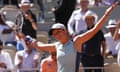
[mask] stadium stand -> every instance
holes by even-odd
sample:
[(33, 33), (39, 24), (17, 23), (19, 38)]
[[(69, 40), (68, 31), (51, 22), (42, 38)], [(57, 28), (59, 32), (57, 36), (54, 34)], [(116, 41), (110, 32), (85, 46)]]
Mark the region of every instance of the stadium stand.
[(5, 51), (9, 53), (12, 59), (13, 64), (14, 63), (14, 59), (16, 51), (16, 47), (14, 46), (3, 46), (3, 51)]

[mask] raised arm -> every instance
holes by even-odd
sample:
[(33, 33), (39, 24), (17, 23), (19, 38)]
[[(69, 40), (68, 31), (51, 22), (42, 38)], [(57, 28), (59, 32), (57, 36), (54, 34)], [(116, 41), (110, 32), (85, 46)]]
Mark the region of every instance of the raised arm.
[[(56, 52), (56, 48), (54, 47), (56, 47), (54, 43), (50, 44), (46, 44), (39, 41), (37, 41), (34, 39), (30, 37), (26, 39), (28, 40), (26, 41), (31, 41), (29, 42), (33, 45), (31, 46), (35, 48), (39, 51), (43, 51)], [(18, 33), (17, 36), (19, 39), (20, 40), (24, 41), (25, 43), (25, 37), (23, 33)]]
[(50, 44), (45, 44), (41, 42), (32, 42), (32, 46), (38, 50), (39, 51), (45, 51), (52, 52), (56, 52), (55, 44), (54, 43)]
[(38, 30), (38, 24), (37, 24), (35, 15), (30, 14), (28, 17), (28, 18), (31, 23), (34, 30)]
[(115, 7), (117, 6), (118, 2), (115, 3), (107, 9), (104, 15), (103, 16), (97, 23), (93, 28), (86, 32), (75, 37), (74, 39), (75, 45), (75, 49), (76, 47), (77, 51), (81, 52), (82, 48), (81, 49), (82, 44), (89, 40), (91, 38), (101, 29), (103, 25), (106, 21), (108, 17)]

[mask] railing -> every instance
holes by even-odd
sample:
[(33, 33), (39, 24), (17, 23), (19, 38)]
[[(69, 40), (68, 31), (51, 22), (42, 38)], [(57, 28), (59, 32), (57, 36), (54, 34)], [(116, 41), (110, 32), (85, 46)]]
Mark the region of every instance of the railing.
[[(41, 69), (38, 68), (27, 68), (23, 69), (19, 69), (19, 71), (29, 71), (40, 72), (39, 70)], [(11, 69), (4, 69), (0, 68), (0, 72), (17, 72), (17, 68)]]
[(104, 65), (104, 67), (84, 67), (80, 66), (79, 71), (80, 72), (84, 72), (84, 69), (102, 69), (103, 71), (104, 72), (120, 72), (120, 67), (117, 63), (114, 63), (110, 64)]
[[(104, 67), (84, 67), (80, 66), (79, 68), (79, 72), (84, 72), (84, 69), (101, 69), (105, 72), (120, 72), (120, 68), (118, 64), (117, 63), (114, 63), (110, 64), (104, 65)], [(34, 71), (41, 72), (39, 70), (41, 69), (39, 68), (27, 68), (23, 69), (20, 69), (20, 71)], [(15, 68), (11, 70), (7, 69), (5, 70), (4, 68), (2, 72), (6, 71), (4, 72), (8, 71), (9, 72), (17, 72), (17, 68)], [(0, 69), (0, 72), (1, 72), (2, 69)]]

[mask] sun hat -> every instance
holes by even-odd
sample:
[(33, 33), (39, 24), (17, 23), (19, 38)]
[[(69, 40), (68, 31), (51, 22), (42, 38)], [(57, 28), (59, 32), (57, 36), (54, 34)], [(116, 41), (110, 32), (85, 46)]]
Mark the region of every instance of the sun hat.
[(95, 12), (88, 10), (83, 17), (84, 21), (86, 17), (89, 16), (93, 16), (95, 18), (95, 22), (94, 23), (96, 24), (98, 20), (98, 16)]
[(24, 5), (30, 5), (31, 8), (33, 5), (34, 4), (29, 1), (31, 0), (21, 0), (21, 4), (20, 2), (19, 7), (23, 6)]
[(86, 1), (90, 2), (90, 0), (77, 0), (78, 5), (81, 1)]
[(117, 23), (118, 22), (114, 19), (110, 19), (108, 22), (108, 25), (105, 27), (108, 28), (116, 27)]

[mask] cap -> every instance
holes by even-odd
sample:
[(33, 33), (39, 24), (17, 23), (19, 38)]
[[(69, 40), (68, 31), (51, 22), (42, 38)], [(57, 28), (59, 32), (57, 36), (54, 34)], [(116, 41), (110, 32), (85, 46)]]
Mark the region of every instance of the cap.
[(55, 23), (57, 24), (53, 24), (49, 32), (49, 35), (52, 35), (52, 31), (56, 29), (66, 29), (64, 25), (65, 24), (59, 23)]
[(110, 19), (108, 22), (108, 25), (105, 27), (108, 28), (116, 27), (117, 23), (118, 22), (114, 19)]
[(20, 2), (19, 7), (20, 7), (24, 5), (30, 5), (32, 8), (33, 4), (34, 3), (32, 3), (28, 0), (21, 0), (21, 4)]

